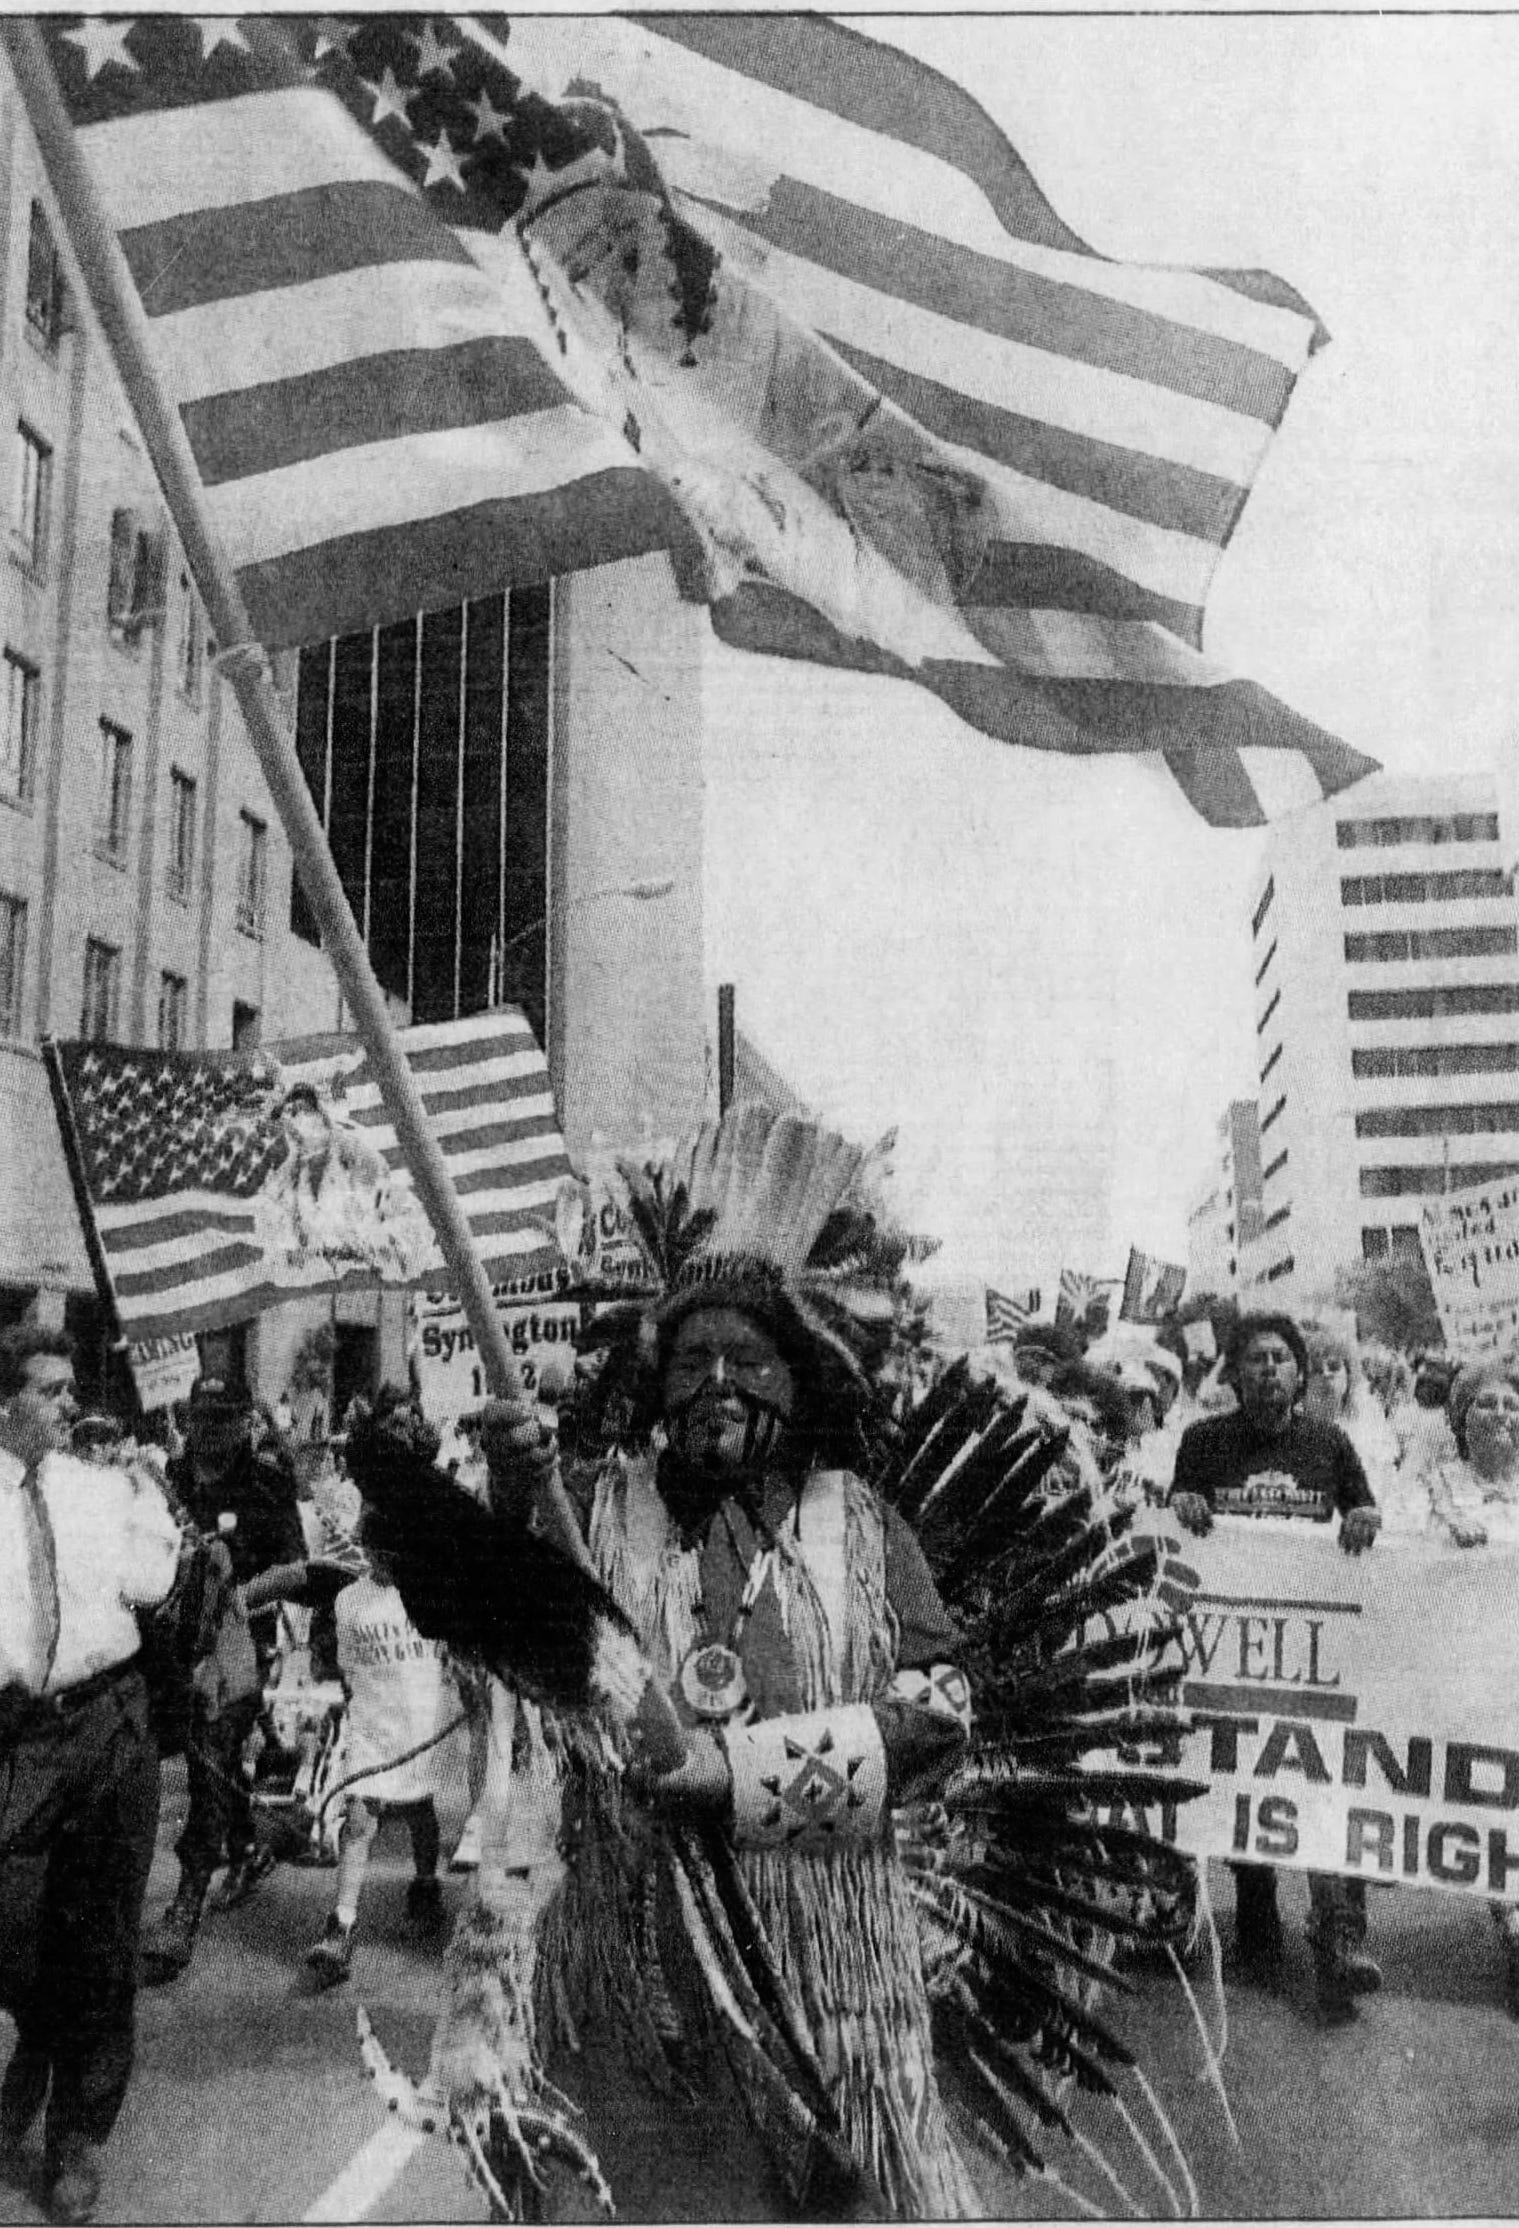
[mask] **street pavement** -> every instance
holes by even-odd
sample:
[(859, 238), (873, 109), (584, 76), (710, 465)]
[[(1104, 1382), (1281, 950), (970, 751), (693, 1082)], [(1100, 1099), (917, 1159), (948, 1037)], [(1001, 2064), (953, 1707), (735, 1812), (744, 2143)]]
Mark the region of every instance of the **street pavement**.
[[(1479, 1900), (1403, 1891), (1372, 1896), (1371, 1943), (1387, 1978), (1354, 2027), (1326, 2034), (1313, 2024), (1302, 1876), (1282, 1879), (1290, 1949), (1284, 1993), (1270, 1997), (1231, 1978), (1229, 1875), (1210, 1874), (1223, 1950), (1228, 2037), (1223, 2075), (1240, 2141), (1235, 2146), (1182, 1993), (1162, 1966), (1134, 1969), (1135, 1996), (1113, 2006), (1113, 2024), (1137, 2046), (1186, 2155), (1204, 2217), (1500, 2215), (1515, 2210), (1519, 2184), (1519, 2027), (1503, 2014), (1499, 1946)], [(389, 1827), (372, 1866), (351, 1982), (323, 1996), (309, 1993), (300, 1954), (319, 1932), (332, 1896), (332, 1872), (282, 1867), (240, 1912), (208, 1915), (190, 1972), (176, 1985), (140, 1995), (138, 2072), (109, 2154), (100, 2217), (117, 2222), (480, 2221), (487, 2208), (447, 2144), (402, 2140), (360, 2072), (353, 2011), (363, 2001), (393, 2057), (420, 2073), (426, 2062), (441, 1952), (404, 1945), (401, 1924), (409, 1858), (403, 1828)], [(570, 2093), (592, 2099), (590, 2128), (627, 2220), (741, 2220), (774, 2217), (776, 2195), (746, 2134), (699, 2105), (655, 2098), (607, 2052), (593, 2047), (587, 2060), (558, 2068)], [(994, 2171), (984, 2176), (989, 2208), (1002, 2217), (1072, 2217), (1076, 2209), (1058, 2185), (1015, 2184)], [(1172, 2208), (1131, 2134), (1110, 2145), (1122, 2189), (1149, 2216)], [(149, 1911), (159, 1909), (174, 1885), (172, 1843), (183, 1807), (182, 1778), (170, 1767)], [(1052, 2152), (1065, 2182), (1107, 2214), (1124, 2208), (1084, 2158)], [(1126, 2087), (1137, 2128), (1180, 2197), (1186, 2184), (1137, 2089)], [(1191, 1970), (1204, 2020), (1216, 2037), (1222, 2008), (1205, 1957)], [(0, 2189), (0, 2223), (40, 2219), (36, 2190)], [(550, 2212), (561, 2219), (585, 2216), (579, 2193), (557, 2189)], [(9, 2052), (10, 2027), (0, 2019), (0, 2059)], [(466, 1891), (456, 1880), (447, 1889), (451, 1910)]]

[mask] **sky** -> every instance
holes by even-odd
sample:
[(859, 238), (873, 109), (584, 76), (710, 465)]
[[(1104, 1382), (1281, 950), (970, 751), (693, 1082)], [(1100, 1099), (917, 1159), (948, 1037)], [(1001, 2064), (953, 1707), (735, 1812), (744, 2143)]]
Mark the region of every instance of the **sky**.
[[(1309, 298), (1332, 337), (1304, 374), (1214, 586), (1204, 647), (1399, 774), (1496, 767), (1519, 728), (1519, 18), (1090, 17), (854, 19), (971, 88), (1019, 149), (1062, 217), (1102, 253), (1161, 263), (1270, 267)], [(945, 1275), (1053, 1282), (1059, 1267), (1120, 1271), (1130, 1242), (1184, 1260), (1187, 1216), (1226, 1100), (1256, 1094), (1248, 922), (1262, 839), (1205, 829), (1158, 773), (1115, 759), (1086, 765), (992, 744), (912, 688), (746, 657), (708, 646), (708, 801), (707, 946), (712, 979), (735, 981), (739, 1021), (821, 1111), (858, 1136), (898, 1126), (898, 1197), (917, 1225), (943, 1237)]]

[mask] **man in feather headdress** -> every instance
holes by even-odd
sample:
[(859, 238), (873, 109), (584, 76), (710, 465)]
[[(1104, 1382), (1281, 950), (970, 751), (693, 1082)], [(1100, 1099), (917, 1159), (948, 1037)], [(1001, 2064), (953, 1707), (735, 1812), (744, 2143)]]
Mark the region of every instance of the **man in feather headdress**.
[[(365, 2060), (397, 2110), (460, 2136), (499, 2217), (519, 2217), (552, 2159), (610, 2201), (599, 2167), (543, 2073), (538, 2047), (611, 2025), (620, 2055), (712, 2090), (719, 2111), (741, 2099), (793, 2207), (804, 2217), (976, 2217), (985, 2209), (952, 2136), (935, 2069), (935, 2038), (993, 2155), (1053, 2180), (1042, 2131), (1070, 2132), (1063, 2089), (1112, 2100), (1131, 2056), (1094, 2011), (1114, 1932), (1154, 1933), (1175, 1853), (1124, 1823), (1137, 1806), (1182, 1794), (1174, 1775), (1111, 1761), (1116, 1746), (1175, 1726), (1170, 1632), (1151, 1618), (1119, 1633), (1095, 1621), (1145, 1594), (1154, 1557), (1116, 1554), (1121, 1527), (1075, 1480), (1050, 1488), (1068, 1438), (1025, 1399), (951, 1369), (891, 1439), (872, 1386), (892, 1328), (892, 1246), (859, 1181), (866, 1156), (812, 1122), (740, 1107), (660, 1170), (624, 1171), (660, 1297), (623, 1313), (627, 1340), (609, 1361), (621, 1442), (599, 1462), (577, 1462), (591, 1572), (526, 1526), (558, 1461), (529, 1402), (488, 1409), (489, 1508), (412, 1455), (388, 1418), (351, 1436), (348, 1455), (414, 1621), (489, 1672), (490, 1735), (477, 1889), (450, 1946), (428, 2083), (398, 2077), (365, 2027)], [(974, 1742), (963, 1646), (983, 1702)]]

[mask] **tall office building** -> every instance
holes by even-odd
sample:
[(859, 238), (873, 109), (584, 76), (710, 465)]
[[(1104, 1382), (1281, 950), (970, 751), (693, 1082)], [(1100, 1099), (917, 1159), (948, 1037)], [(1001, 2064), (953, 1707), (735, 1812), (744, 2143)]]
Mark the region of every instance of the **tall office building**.
[(1519, 912), (1501, 844), (1494, 783), (1480, 776), (1417, 780), (1375, 777), (1273, 829), (1253, 912), (1263, 1207), (1261, 1237), (1244, 1252), (1245, 1286), (1307, 1297), (1325, 1294), (1342, 1266), (1417, 1250), (1420, 1200), (1519, 1168)]
[(1242, 1260), (1260, 1239), (1263, 1216), (1258, 1108), (1253, 1100), (1233, 1100), (1219, 1118), (1210, 1166), (1188, 1218), (1188, 1292), (1192, 1295), (1234, 1296), (1240, 1289)]

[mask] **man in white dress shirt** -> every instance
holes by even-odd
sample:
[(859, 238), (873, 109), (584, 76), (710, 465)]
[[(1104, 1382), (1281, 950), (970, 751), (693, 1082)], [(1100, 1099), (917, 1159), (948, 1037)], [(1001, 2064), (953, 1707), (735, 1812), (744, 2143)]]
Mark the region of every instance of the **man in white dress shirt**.
[(160, 1777), (141, 1672), (136, 1608), (163, 1600), (175, 1581), (181, 1535), (162, 1493), (150, 1475), (84, 1463), (65, 1451), (75, 1410), (72, 1350), (63, 1334), (23, 1325), (0, 1335), (0, 2004), (15, 2020), (18, 2038), (0, 2088), (0, 2172), (15, 2173), (30, 2125), (47, 2099), (45, 2171), (48, 2214), (61, 2223), (92, 2219), (99, 2196), (100, 2154), (124, 2099), (132, 2065), (138, 1929), (157, 1828)]

